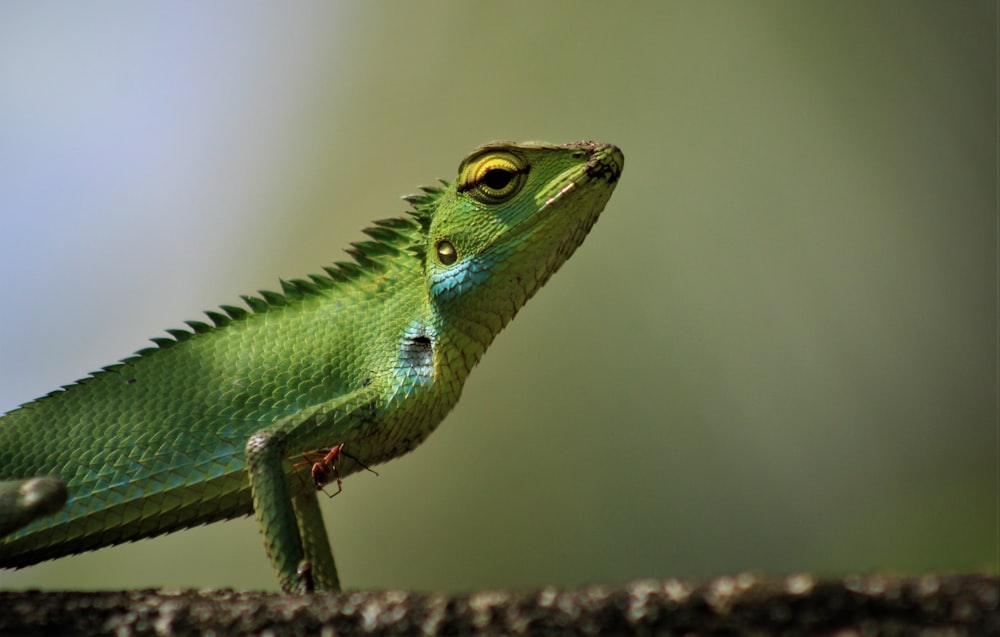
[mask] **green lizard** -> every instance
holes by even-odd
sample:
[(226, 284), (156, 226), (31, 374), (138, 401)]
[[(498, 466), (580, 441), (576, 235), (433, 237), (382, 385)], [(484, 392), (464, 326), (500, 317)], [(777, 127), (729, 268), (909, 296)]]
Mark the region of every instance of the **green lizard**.
[[(325, 268), (325, 274), (280, 283), (282, 291), (242, 297), (250, 310), (229, 306), (206, 313), (212, 323), (188, 322), (190, 330), (167, 330), (171, 338), (155, 338), (153, 347), (0, 416), (0, 567), (21, 567), (49, 559), (254, 513), (283, 591), (339, 590), (339, 580), (315, 493), (334, 472), (337, 478), (407, 453), (423, 441), (455, 405), (468, 374), (503, 327), (580, 245), (612, 194), (623, 167), (623, 155), (616, 146), (586, 141), (562, 145), (495, 142), (478, 148), (461, 163), (455, 182), (406, 198), (413, 205), (407, 216), (377, 221), (364, 232), (373, 239), (351, 245), (353, 260)], [(296, 465), (327, 453), (313, 465), (312, 479)]]

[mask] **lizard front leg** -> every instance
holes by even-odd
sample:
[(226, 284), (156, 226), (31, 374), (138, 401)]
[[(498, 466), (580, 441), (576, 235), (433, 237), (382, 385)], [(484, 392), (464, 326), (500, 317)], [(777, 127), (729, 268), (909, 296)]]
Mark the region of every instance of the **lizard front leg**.
[(376, 390), (370, 385), (359, 390), (302, 411), (262, 429), (249, 438), (245, 448), (254, 512), (264, 538), (265, 548), (283, 591), (293, 593), (310, 593), (314, 586), (318, 590), (340, 590), (335, 565), (314, 491), (294, 492), (290, 486), (295, 474), (286, 466), (288, 457), (320, 446), (332, 440), (343, 440), (369, 420), (371, 407), (377, 396)]
[(306, 490), (292, 499), (302, 541), (304, 560), (300, 565), (297, 572), (299, 583), (307, 588), (323, 591), (340, 591), (339, 580), (328, 536), (318, 503), (318, 491)]

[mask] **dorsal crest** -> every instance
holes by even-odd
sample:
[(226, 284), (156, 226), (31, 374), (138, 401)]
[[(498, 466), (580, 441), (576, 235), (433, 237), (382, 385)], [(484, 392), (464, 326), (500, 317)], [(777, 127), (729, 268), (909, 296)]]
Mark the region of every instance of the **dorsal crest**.
[[(424, 186), (420, 193), (403, 197), (411, 206), (405, 215), (377, 220), (361, 231), (371, 239), (352, 243), (345, 250), (352, 259), (348, 261), (339, 261), (324, 267), (322, 274), (309, 274), (306, 278), (280, 279), (281, 291), (258, 290), (257, 295), (240, 295), (248, 309), (231, 305), (220, 305), (217, 310), (204, 311), (210, 322), (190, 320), (184, 322), (190, 329), (167, 329), (168, 337), (155, 337), (151, 339), (156, 346), (139, 350), (135, 355), (143, 356), (188, 340), (195, 335), (209, 332), (256, 314), (260, 314), (333, 289), (350, 284), (362, 277), (384, 271), (393, 259), (405, 252), (423, 259), (425, 251), (423, 239), (426, 235), (437, 203), (448, 182), (441, 180), (442, 186)], [(120, 363), (103, 369), (118, 368)]]

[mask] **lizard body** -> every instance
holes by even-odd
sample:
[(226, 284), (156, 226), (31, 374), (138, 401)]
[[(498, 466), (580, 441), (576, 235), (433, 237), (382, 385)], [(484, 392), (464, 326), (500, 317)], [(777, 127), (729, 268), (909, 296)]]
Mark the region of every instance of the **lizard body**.
[(255, 514), (283, 591), (338, 590), (339, 581), (315, 495), (327, 465), (312, 485), (295, 473), (294, 464), (306, 454), (346, 447), (333, 468), (337, 478), (410, 452), (428, 436), (457, 402), (465, 379), (496, 335), (581, 243), (609, 199), (623, 168), (623, 156), (615, 146), (588, 142), (561, 145), (494, 142), (476, 150), (460, 164), (457, 181), (406, 199), (413, 205), (407, 216), (378, 221), (365, 231), (372, 239), (351, 245), (353, 261), (326, 268), (325, 274), (282, 283), (282, 292), (244, 298), (250, 310), (229, 306), (206, 313), (212, 323), (188, 322), (190, 330), (171, 330), (146, 350), (0, 416), (0, 567), (15, 567), (251, 513)]

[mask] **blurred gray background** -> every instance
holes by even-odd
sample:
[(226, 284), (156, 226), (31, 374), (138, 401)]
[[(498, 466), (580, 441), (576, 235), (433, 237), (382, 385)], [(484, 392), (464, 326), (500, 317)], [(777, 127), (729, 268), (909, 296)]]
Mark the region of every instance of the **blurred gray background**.
[[(624, 149), (627, 169), (605, 213), (583, 247), (498, 339), (470, 379), (458, 408), (416, 453), (348, 480), (341, 495), (323, 505), (343, 583), (348, 587), (443, 589), (618, 583), (641, 576), (702, 578), (749, 569), (770, 574), (981, 570), (997, 568), (997, 6), (995, 2), (506, 2), (90, 3), (83, 5), (6, 2), (0, 6), (0, 409), (5, 411), (148, 345), (147, 340), (215, 306), (335, 261), (369, 220), (403, 212), (400, 197), (440, 178), (453, 179), (459, 162), (472, 147), (493, 139), (614, 142)], [(0, 571), (0, 587), (65, 588), (179, 585), (276, 589), (254, 522), (243, 519), (14, 571)]]

